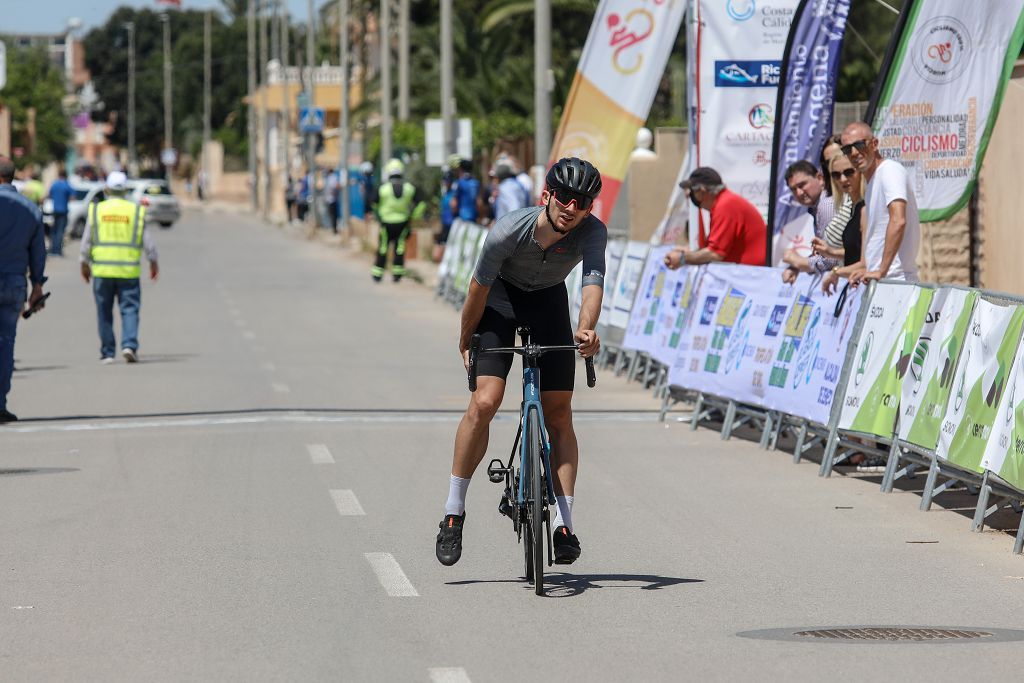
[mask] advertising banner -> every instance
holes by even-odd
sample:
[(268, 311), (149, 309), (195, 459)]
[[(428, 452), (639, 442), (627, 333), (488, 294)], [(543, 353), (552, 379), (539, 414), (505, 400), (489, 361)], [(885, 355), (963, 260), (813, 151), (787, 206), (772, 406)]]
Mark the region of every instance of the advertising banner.
[(457, 291), (464, 294), (468, 293), (470, 280), (475, 269), (477, 257), (488, 233), (485, 229), (475, 223), (467, 223), (458, 263), (458, 268), (455, 274), (454, 285)]
[(686, 269), (669, 270), (664, 264), (664, 257), (672, 248), (668, 246), (659, 246), (649, 250), (630, 315), (623, 341), (623, 347), (647, 353), (651, 352), (660, 337), (659, 333), (661, 325), (667, 325), (665, 318), (678, 282), (680, 295)]
[(936, 447), (939, 431), (952, 385), (957, 362), (966, 337), (968, 326), (979, 293), (969, 290), (945, 287), (935, 291), (909, 364), (909, 376), (902, 386), (898, 437), (905, 442), (930, 450)]
[(888, 438), (893, 436), (902, 390), (902, 384), (910, 366), (920, 332), (928, 313), (934, 290), (908, 285), (877, 282), (868, 305), (868, 312), (860, 333), (838, 423), (838, 428)]
[(728, 292), (730, 287), (729, 281), (720, 275), (721, 271), (705, 266), (700, 269), (696, 278), (694, 299), (686, 317), (688, 321), (679, 345), (678, 353), (669, 372), (669, 383), (688, 389), (699, 391), (708, 390), (703, 384), (703, 370), (714, 333), (719, 308)]
[(452, 274), (458, 262), (459, 257), (466, 224), (464, 221), (456, 219), (452, 224), (445, 249), (440, 263), (438, 267), (438, 279), (443, 280)]
[(699, 2), (700, 33), (697, 58), (698, 62), (697, 163), (693, 166), (709, 166), (718, 170), (729, 189), (745, 197), (767, 217), (773, 132), (775, 124), (775, 108), (783, 53), (798, 0), (727, 0), (723, 2)]
[(582, 300), (582, 262), (580, 262), (570, 273), (565, 282), (567, 290), (570, 314), (570, 320), (574, 330), (577, 327)]
[(609, 218), (627, 169), (629, 155), (635, 145), (636, 134), (647, 118), (683, 18), (686, 3), (682, 1), (602, 0), (597, 8), (552, 148), (552, 162), (564, 156), (577, 156), (591, 161), (602, 173), (603, 189), (594, 206), (594, 214), (605, 222)]
[(936, 455), (964, 469), (981, 473), (980, 462), (997, 416), (997, 408), (1010, 376), (1010, 371), (1018, 345), (1024, 320), (1024, 306), (1003, 306), (979, 299), (974, 309), (964, 347), (957, 364), (951, 396), (947, 404), (940, 432)]
[(616, 278), (608, 321), (609, 326), (625, 330), (628, 323), (637, 289), (650, 246), (647, 242), (629, 241), (626, 245)]
[(786, 250), (792, 248), (806, 257), (810, 252), (810, 240), (813, 236), (813, 222), (804, 207), (796, 202), (785, 180), (785, 170), (796, 161), (809, 160), (817, 166), (820, 152), (833, 127), (834, 96), (841, 50), (850, 8), (850, 0), (803, 0), (798, 7), (791, 26), (782, 64), (776, 107), (771, 173), (771, 188), (768, 223), (773, 240), (772, 264), (779, 264)]
[(700, 271), (700, 267), (683, 267), (675, 271), (670, 271), (663, 294), (663, 303), (659, 306), (660, 323), (656, 325), (655, 336), (650, 353), (655, 360), (666, 366), (671, 366), (677, 355), (682, 340), (687, 331), (693, 308), (694, 290)]
[(903, 8), (907, 18), (888, 70), (883, 70), (881, 91), (869, 114), (883, 156), (900, 161), (910, 171), (922, 222), (947, 219), (967, 203), (984, 156), (1011, 71), (1024, 43), (1024, 0), (965, 2), (961, 0), (916, 0)]
[(1009, 387), (1004, 393), (997, 410), (993, 431), (986, 445), (981, 464), (983, 468), (995, 473), (1006, 482), (1020, 490), (1024, 490), (1024, 360), (1019, 356), (1014, 360)]
[(600, 320), (602, 326), (610, 326), (610, 322), (616, 282), (625, 250), (626, 242), (622, 240), (608, 240), (605, 257), (606, 263), (606, 270), (604, 282), (601, 315)]

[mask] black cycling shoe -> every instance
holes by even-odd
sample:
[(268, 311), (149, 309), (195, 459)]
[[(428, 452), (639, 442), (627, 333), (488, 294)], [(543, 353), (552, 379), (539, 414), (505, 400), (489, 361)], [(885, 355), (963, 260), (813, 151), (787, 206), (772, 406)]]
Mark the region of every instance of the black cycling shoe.
[(566, 527), (563, 525), (556, 528), (553, 535), (554, 564), (571, 564), (581, 556), (581, 547), (578, 539), (575, 535), (570, 533)]
[(436, 542), (436, 557), (444, 566), (452, 566), (460, 559), (462, 551), (462, 535), (465, 518), (465, 512), (461, 515), (446, 515), (439, 525), (440, 529)]

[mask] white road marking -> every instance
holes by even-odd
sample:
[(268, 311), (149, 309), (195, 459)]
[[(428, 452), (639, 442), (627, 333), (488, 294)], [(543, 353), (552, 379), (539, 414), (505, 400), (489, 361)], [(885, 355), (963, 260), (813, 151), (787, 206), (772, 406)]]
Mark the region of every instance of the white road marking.
[(363, 509), (352, 490), (330, 490), (330, 494), (339, 513), (343, 516), (362, 516), (366, 514)]
[(460, 667), (433, 667), (428, 670), (432, 683), (472, 683), (465, 669)]
[(290, 393), (290, 388), (287, 384), (275, 382), (271, 384), (272, 389), (277, 393)]
[[(64, 424), (47, 424), (31, 425), (23, 422), (17, 427), (5, 425), (2, 432), (9, 433), (78, 432), (87, 431), (92, 432), (187, 427), (205, 427), (247, 424), (423, 424), (456, 423), (462, 419), (462, 411), (449, 413), (429, 412), (406, 412), (382, 413), (374, 411), (348, 413), (340, 415), (325, 415), (298, 411), (277, 414), (225, 415), (213, 417), (184, 417), (178, 418), (118, 420), (103, 423), (102, 418), (91, 418), (87, 421)], [(574, 423), (647, 422), (657, 422), (658, 411), (631, 413), (603, 412), (593, 413), (573, 413)], [(493, 420), (499, 422), (517, 422), (519, 418), (515, 413), (499, 414)]]
[(276, 370), (275, 364), (271, 362), (266, 362), (261, 364), (262, 369), (269, 372), (272, 372)]
[(376, 552), (364, 554), (381, 584), (389, 595), (393, 597), (417, 597), (419, 594), (408, 579), (395, 559), (390, 553)]
[(242, 333), (244, 338), (248, 340), (252, 340), (255, 339), (255, 333), (249, 330), (246, 330)]
[(326, 445), (322, 444), (307, 444), (306, 448), (313, 464), (334, 464), (335, 460)]

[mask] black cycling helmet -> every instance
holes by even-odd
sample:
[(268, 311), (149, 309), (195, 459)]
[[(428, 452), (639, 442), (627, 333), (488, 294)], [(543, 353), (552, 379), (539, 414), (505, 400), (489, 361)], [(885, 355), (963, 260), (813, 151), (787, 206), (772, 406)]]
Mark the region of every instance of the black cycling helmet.
[(588, 161), (575, 157), (567, 157), (557, 161), (548, 172), (546, 178), (547, 188), (557, 196), (566, 198), (565, 203), (574, 198), (578, 200), (577, 205), (582, 209), (587, 209), (602, 190), (602, 180), (599, 171)]

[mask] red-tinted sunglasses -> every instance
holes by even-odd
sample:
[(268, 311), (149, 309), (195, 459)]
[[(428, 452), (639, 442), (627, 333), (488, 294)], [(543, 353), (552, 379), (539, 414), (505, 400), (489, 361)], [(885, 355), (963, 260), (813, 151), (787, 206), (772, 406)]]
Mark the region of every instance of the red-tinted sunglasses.
[(567, 209), (571, 204), (575, 203), (577, 210), (585, 211), (592, 206), (594, 199), (589, 196), (562, 189), (554, 189), (553, 187), (550, 191), (556, 202), (561, 207)]

